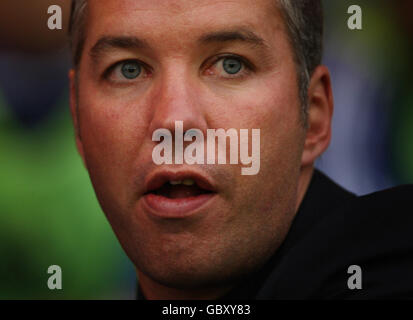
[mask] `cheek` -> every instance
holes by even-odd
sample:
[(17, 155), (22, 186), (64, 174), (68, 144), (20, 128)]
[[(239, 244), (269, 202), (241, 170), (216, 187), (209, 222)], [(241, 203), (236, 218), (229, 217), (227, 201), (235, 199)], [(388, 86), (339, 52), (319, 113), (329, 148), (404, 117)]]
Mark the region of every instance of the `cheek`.
[[(241, 90), (230, 99), (220, 103), (221, 108), (225, 111), (219, 113), (218, 107), (216, 107), (214, 117), (214, 127), (221, 128), (250, 129), (249, 136), (249, 150), (251, 150), (251, 129), (260, 129), (260, 152), (261, 170), (274, 166), (286, 167), (293, 158), (296, 163), (296, 158), (300, 158), (299, 154), (303, 136), (303, 128), (301, 124), (301, 109), (298, 97), (298, 92), (295, 76), (286, 76), (281, 80), (270, 78), (258, 81), (252, 86), (247, 89)], [(219, 118), (216, 114), (220, 114)]]
[(299, 167), (305, 134), (305, 130), (301, 123), (301, 108), (298, 96), (298, 89), (294, 71), (283, 75), (283, 81), (269, 81), (263, 84), (263, 98), (262, 102), (263, 106), (260, 113), (261, 133), (261, 162), (262, 178), (266, 185), (276, 189), (280, 186), (284, 186), (288, 189), (286, 185), (288, 178), (296, 175)]
[(80, 127), (83, 142), (87, 150), (91, 155), (95, 153), (99, 154), (103, 157), (122, 160), (124, 158), (133, 155), (141, 146), (147, 133), (147, 123), (143, 108), (136, 94), (131, 94), (125, 91), (120, 91), (115, 94), (108, 94), (105, 89), (99, 89), (90, 81), (83, 81), (87, 85), (82, 88), (83, 94), (79, 95)]
[(130, 129), (131, 124), (127, 122), (128, 118), (123, 115), (112, 106), (104, 103), (100, 103), (96, 100), (92, 103), (85, 103), (81, 105), (80, 116), (80, 131), (86, 157), (90, 159), (93, 158), (102, 162), (115, 161), (110, 165), (118, 166), (121, 164), (116, 161), (122, 161), (120, 155), (127, 156), (130, 152), (126, 152), (135, 144), (126, 143), (130, 140), (135, 140)]
[(250, 80), (238, 87), (226, 88), (207, 93), (208, 99), (205, 99), (208, 111), (210, 127), (217, 128), (234, 128), (238, 129), (245, 128), (250, 128), (262, 129), (262, 131), (269, 131), (273, 134), (288, 132), (300, 120), (301, 110), (298, 95), (298, 87), (294, 64), (291, 63), (277, 71)]
[[(272, 211), (266, 207), (274, 203), (274, 196), (279, 197), (276, 202), (280, 205), (278, 209), (281, 213), (294, 201), (296, 184), (299, 172), (301, 156), (305, 135), (305, 131), (301, 123), (301, 110), (295, 73), (289, 72), (279, 73), (258, 82), (252, 87), (250, 92), (241, 92), (233, 101), (231, 105), (235, 109), (228, 113), (234, 116), (228, 116), (228, 122), (235, 118), (242, 128), (249, 128), (260, 129), (260, 173), (256, 176), (240, 176), (237, 184), (240, 188), (239, 193), (243, 195), (239, 200), (243, 207), (256, 202), (252, 199), (260, 199), (263, 206), (258, 212)], [(252, 208), (246, 211), (253, 212)]]
[[(111, 199), (105, 202), (113, 201), (118, 205), (129, 203), (133, 191), (131, 178), (137, 169), (137, 158), (141, 151), (147, 131), (146, 127), (141, 118), (137, 108), (130, 103), (116, 99), (108, 99), (92, 94), (87, 96), (80, 96), (79, 112), (80, 131), (86, 162), (91, 179), (99, 199)], [(115, 195), (117, 199), (112, 199)]]

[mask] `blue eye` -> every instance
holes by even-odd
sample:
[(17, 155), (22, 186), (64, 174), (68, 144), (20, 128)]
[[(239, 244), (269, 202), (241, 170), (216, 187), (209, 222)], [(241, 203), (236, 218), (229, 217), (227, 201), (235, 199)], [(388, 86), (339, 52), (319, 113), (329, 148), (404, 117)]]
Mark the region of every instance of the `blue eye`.
[(137, 62), (126, 62), (122, 64), (121, 69), (122, 74), (125, 78), (130, 79), (134, 79), (138, 77), (141, 73), (141, 67), (139, 63)]
[(243, 65), (241, 61), (237, 59), (233, 58), (225, 58), (223, 61), (223, 69), (229, 74), (236, 74), (241, 70)]

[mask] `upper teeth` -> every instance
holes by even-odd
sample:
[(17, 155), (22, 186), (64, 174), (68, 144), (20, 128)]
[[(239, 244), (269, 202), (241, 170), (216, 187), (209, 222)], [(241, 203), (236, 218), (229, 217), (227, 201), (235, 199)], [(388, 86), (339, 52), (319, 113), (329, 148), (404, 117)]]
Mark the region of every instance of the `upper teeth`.
[(172, 185), (176, 185), (183, 184), (187, 186), (191, 186), (195, 184), (195, 181), (192, 179), (186, 179), (182, 180), (178, 180), (174, 181), (172, 180), (168, 182)]

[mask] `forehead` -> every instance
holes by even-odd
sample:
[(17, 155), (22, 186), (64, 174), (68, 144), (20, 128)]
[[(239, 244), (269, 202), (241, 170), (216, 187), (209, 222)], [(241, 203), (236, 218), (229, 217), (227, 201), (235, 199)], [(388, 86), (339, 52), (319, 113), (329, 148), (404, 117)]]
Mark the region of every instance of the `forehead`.
[(89, 0), (87, 40), (92, 40), (106, 34), (133, 35), (138, 34), (142, 36), (153, 37), (159, 37), (165, 40), (170, 38), (186, 40), (203, 32), (216, 29), (232, 27), (246, 27), (260, 33), (262, 37), (274, 35), (274, 32), (283, 29), (282, 17), (276, 5), (276, 0), (238, 0), (234, 1), (194, 0), (110, 0)]

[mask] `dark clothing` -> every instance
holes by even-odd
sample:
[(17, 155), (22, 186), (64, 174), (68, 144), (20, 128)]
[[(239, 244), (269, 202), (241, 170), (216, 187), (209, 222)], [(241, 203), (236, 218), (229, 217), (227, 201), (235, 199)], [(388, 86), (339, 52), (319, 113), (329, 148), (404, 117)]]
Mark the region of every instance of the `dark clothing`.
[[(413, 211), (411, 203), (413, 196), (413, 186), (402, 186), (360, 197), (356, 196), (340, 187), (319, 171), (315, 170), (310, 185), (284, 242), (263, 268), (256, 273), (247, 277), (228, 294), (221, 298), (225, 300), (232, 299), (354, 299), (413, 298)], [(362, 289), (349, 290), (348, 281), (355, 271), (348, 272), (348, 268), (354, 264), (361, 268)]]

